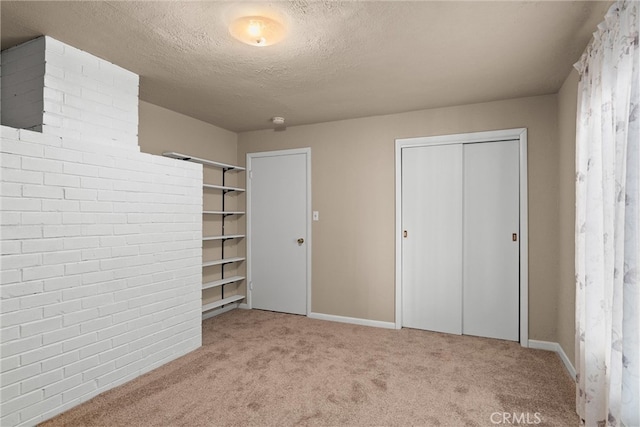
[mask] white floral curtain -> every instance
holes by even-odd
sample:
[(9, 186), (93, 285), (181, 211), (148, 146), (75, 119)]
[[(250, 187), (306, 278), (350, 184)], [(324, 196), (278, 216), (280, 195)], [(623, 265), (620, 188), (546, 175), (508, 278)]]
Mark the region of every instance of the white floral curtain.
[(576, 152), (576, 333), (577, 411), (586, 426), (640, 426), (639, 338), (640, 334), (640, 210), (639, 56), (638, 43), (640, 2), (624, 0), (614, 3), (576, 67), (580, 73)]

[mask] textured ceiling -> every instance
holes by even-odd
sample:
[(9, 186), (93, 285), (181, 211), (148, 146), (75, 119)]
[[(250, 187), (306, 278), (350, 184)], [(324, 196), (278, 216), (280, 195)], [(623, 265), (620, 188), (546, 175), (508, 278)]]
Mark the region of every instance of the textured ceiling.
[[(461, 2), (455, 1), (371, 2), (301, 1), (279, 2), (206, 2), (92, 1), (50, 2), (4, 1), (0, 2), (2, 50), (44, 34), (108, 60), (141, 75), (141, 99), (234, 131), (271, 128), (270, 117), (285, 116), (289, 125), (303, 124), (551, 93), (556, 93), (602, 19), (610, 2), (545, 1)], [(245, 45), (229, 37), (227, 24), (238, 16), (258, 14), (281, 18), (288, 28), (288, 36), (281, 44), (260, 48)]]

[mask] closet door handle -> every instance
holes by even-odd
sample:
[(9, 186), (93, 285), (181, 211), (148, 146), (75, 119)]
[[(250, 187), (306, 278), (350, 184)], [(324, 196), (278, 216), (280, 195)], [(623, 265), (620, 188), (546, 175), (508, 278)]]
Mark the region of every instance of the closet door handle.
[(298, 244), (301, 245), (304, 243), (304, 238), (298, 238), (297, 241)]
[(518, 236), (517, 233), (513, 233), (512, 236), (512, 241), (514, 241), (514, 242), (518, 240)]

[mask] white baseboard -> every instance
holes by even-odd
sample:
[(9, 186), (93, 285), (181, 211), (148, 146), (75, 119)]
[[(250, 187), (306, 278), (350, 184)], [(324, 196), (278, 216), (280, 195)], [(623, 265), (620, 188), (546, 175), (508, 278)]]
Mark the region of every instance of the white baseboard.
[(561, 346), (558, 343), (558, 349), (559, 347), (558, 353), (572, 379), (576, 380), (576, 371), (574, 367), (572, 362), (571, 362)]
[(559, 347), (560, 347), (558, 343), (554, 342), (534, 340), (529, 339), (531, 340), (528, 340), (528, 347), (536, 349), (546, 350), (549, 351), (558, 352)]
[(240, 303), (238, 308), (243, 309), (250, 309), (249, 305), (246, 303)]
[(564, 351), (562, 347), (559, 343), (553, 342), (533, 340), (528, 340), (528, 346), (531, 348), (557, 352), (556, 353), (558, 354), (571, 377), (574, 381), (576, 377), (576, 371), (572, 363)]
[(313, 313), (309, 313), (307, 317), (314, 319), (332, 321), (336, 322), (353, 324), (367, 326), (389, 329), (396, 329), (395, 323), (391, 322), (386, 322), (374, 320), (358, 318), (339, 316), (320, 313), (315, 313), (311, 312)]
[(220, 308), (205, 312), (202, 316), (202, 320), (205, 320), (216, 316), (234, 309), (238, 308), (239, 304), (237, 303), (231, 303)]

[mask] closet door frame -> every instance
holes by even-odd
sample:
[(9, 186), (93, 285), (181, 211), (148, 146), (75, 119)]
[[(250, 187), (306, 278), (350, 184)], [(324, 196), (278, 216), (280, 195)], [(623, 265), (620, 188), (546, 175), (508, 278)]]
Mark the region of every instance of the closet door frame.
[(520, 234), (519, 238), (520, 260), (520, 270), (519, 274), (520, 288), (520, 304), (519, 308), (520, 338), (521, 346), (528, 348), (528, 239), (527, 152), (527, 128), (516, 128), (503, 130), (411, 138), (395, 139), (395, 192), (396, 196), (395, 253), (395, 327), (399, 330), (402, 326), (402, 286), (403, 282), (402, 271), (402, 148), (439, 145), (505, 141), (519, 140), (520, 205)]

